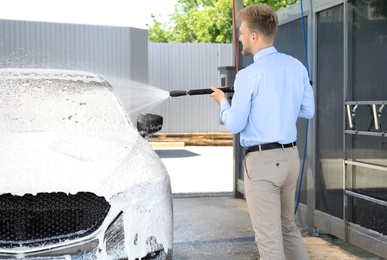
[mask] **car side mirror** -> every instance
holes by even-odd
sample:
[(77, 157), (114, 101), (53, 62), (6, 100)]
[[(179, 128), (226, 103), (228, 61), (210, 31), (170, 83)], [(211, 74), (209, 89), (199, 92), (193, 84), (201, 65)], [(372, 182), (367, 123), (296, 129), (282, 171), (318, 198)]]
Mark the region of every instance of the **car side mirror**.
[(163, 125), (163, 117), (159, 115), (155, 114), (145, 113), (141, 113), (137, 118), (137, 129), (141, 136), (144, 138), (148, 137), (153, 134), (161, 130)]

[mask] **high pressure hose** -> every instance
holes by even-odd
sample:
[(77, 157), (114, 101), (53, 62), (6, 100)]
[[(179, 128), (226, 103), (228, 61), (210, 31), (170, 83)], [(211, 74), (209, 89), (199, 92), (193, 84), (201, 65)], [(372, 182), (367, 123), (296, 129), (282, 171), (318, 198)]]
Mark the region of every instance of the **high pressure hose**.
[[(304, 172), (306, 157), (307, 151), (308, 133), (309, 119), (306, 119), (305, 141), (304, 148), (303, 160), (299, 179), (300, 178), (298, 190), (294, 212), (295, 215), (297, 212), (301, 194), (302, 183)], [(306, 66), (305, 66), (307, 70), (309, 78), (310, 78), (309, 65), (308, 60), (308, 56), (306, 42), (307, 42), (306, 38), (305, 25), (303, 11), (303, 0), (300, 0), (301, 13), (302, 27), (303, 39), (304, 47), (304, 51)]]
[(233, 38), (234, 42), (235, 60), (235, 65), (236, 73), (238, 73), (239, 67), (239, 50), (237, 33), (236, 16), (236, 11), (235, 0), (233, 0), (232, 5), (232, 10), (233, 28)]

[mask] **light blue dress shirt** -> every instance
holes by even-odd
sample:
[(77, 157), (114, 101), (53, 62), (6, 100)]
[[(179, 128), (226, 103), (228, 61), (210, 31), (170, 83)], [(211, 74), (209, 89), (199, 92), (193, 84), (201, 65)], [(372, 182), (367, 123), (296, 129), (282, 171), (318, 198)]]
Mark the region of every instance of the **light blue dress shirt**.
[(228, 130), (234, 134), (240, 133), (240, 142), (243, 147), (247, 147), (259, 144), (274, 142), (285, 144), (296, 141), (297, 137), (297, 133), (296, 122), (299, 117), (310, 119), (314, 114), (315, 107), (314, 102), (314, 96), (306, 68), (300, 61), (288, 55), (278, 52), (275, 47), (268, 47), (257, 52), (254, 56), (254, 63), (239, 71), (236, 76), (234, 84), (234, 92), (231, 105), (226, 99), (222, 99), (220, 103), (220, 117)]

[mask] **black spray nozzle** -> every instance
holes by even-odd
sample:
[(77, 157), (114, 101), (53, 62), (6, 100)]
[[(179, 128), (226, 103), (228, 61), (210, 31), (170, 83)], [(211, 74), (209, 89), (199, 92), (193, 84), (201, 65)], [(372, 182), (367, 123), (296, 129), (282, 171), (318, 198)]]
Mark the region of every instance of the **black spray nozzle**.
[(183, 90), (174, 90), (169, 92), (171, 98), (172, 97), (176, 97), (183, 96), (187, 95), (187, 91)]
[[(212, 89), (208, 88), (209, 89), (196, 89), (184, 91), (180, 90), (175, 90), (170, 92), (170, 96), (173, 97), (175, 97), (187, 95), (197, 95), (210, 94), (213, 92)], [(234, 90), (233, 88), (229, 88), (225, 87), (223, 88), (218, 88), (221, 90), (226, 93), (230, 93), (235, 91)]]

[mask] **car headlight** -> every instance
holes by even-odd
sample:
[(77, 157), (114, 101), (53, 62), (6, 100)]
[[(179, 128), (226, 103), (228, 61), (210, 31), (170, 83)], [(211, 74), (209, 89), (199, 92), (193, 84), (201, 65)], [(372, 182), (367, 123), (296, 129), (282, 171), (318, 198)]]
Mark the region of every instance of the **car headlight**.
[(162, 250), (166, 253), (172, 252), (173, 232), (173, 221), (172, 200), (169, 176), (165, 174), (162, 178), (138, 185), (128, 190), (124, 193), (119, 194), (111, 200), (111, 211), (120, 210), (118, 215), (106, 230), (104, 240), (104, 245), (107, 255), (117, 258), (123, 258), (127, 257), (130, 259), (142, 258), (146, 256), (150, 256)]

